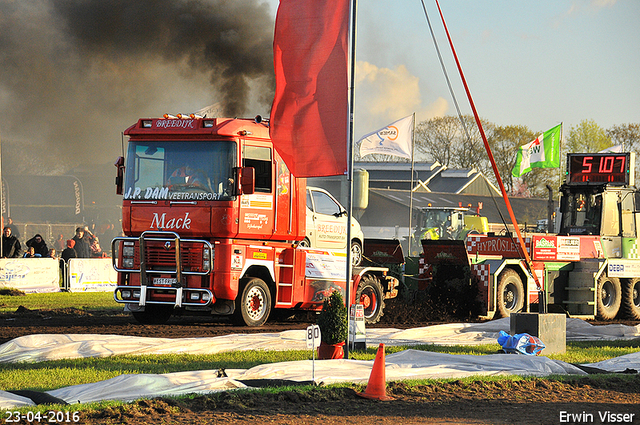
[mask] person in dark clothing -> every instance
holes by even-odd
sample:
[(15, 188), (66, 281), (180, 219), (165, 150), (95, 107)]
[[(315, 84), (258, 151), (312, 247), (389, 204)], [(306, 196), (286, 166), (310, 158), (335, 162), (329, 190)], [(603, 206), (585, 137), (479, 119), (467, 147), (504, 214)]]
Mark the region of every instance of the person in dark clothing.
[(67, 262), (72, 258), (78, 258), (77, 253), (74, 248), (75, 244), (75, 240), (67, 240), (66, 242), (67, 248), (66, 248), (62, 251), (61, 258), (65, 261), (63, 262)]
[(13, 223), (13, 221), (11, 217), (7, 217), (7, 222), (6, 227), (8, 227), (11, 229), (12, 235), (19, 239), (20, 237), (21, 236), (17, 226)]
[(6, 226), (3, 230), (2, 243), (2, 258), (15, 258), (20, 257), (21, 252), (22, 248), (18, 238), (13, 235), (10, 227)]
[(85, 235), (84, 229), (81, 227), (76, 228), (76, 233), (72, 240), (76, 243), (74, 248), (77, 254), (77, 258), (90, 258), (91, 254), (90, 245)]
[(29, 239), (26, 243), (27, 247), (29, 248), (33, 247), (35, 251), (35, 254), (39, 254), (42, 257), (47, 257), (49, 250), (46, 243), (40, 234), (36, 234), (33, 238)]

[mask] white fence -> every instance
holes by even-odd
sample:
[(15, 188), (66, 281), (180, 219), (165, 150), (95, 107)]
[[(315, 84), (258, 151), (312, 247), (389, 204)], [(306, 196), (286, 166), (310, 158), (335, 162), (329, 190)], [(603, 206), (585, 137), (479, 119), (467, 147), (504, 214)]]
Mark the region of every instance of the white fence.
[(117, 284), (117, 273), (113, 270), (111, 258), (79, 259), (70, 259), (68, 264), (64, 264), (61, 268), (59, 260), (48, 258), (18, 258), (14, 259), (0, 259), (0, 288), (5, 287), (17, 289), (27, 293), (58, 292), (65, 289), (71, 292), (94, 292), (101, 291), (108, 292), (113, 290)]

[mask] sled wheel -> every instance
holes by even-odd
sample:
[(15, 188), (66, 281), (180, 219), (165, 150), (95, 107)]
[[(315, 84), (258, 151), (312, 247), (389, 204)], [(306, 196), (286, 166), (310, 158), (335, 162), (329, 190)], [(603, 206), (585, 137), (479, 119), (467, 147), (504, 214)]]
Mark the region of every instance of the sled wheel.
[(523, 308), (524, 302), (524, 288), (520, 277), (513, 269), (506, 269), (499, 276), (497, 288), (497, 295), (496, 318), (503, 317), (510, 317), (511, 312), (512, 313), (520, 312)]
[(377, 278), (368, 276), (363, 276), (359, 283), (356, 293), (356, 302), (362, 304), (364, 308), (365, 324), (373, 324), (378, 322), (383, 315), (384, 305), (384, 293), (381, 284)]
[(236, 300), (236, 305), (235, 316), (236, 322), (244, 324), (251, 327), (255, 327), (263, 325), (268, 319), (271, 309), (271, 294), (269, 289), (265, 282), (258, 278), (252, 278), (245, 285), (240, 295)]

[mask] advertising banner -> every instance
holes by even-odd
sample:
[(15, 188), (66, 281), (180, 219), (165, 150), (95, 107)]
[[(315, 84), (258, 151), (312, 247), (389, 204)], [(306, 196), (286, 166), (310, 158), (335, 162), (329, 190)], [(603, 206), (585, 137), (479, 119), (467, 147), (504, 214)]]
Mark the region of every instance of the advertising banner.
[(59, 292), (60, 271), (58, 259), (49, 258), (12, 258), (8, 259), (0, 259), (0, 287), (14, 288), (27, 293), (36, 293)]
[(117, 285), (117, 274), (113, 268), (111, 258), (93, 258), (91, 259), (70, 259), (68, 264), (69, 288), (69, 292), (106, 292), (113, 291)]

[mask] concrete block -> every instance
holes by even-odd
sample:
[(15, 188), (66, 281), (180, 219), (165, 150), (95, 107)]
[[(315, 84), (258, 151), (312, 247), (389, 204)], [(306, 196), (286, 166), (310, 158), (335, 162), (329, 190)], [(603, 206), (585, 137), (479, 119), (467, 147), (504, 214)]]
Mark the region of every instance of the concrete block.
[(554, 313), (512, 313), (510, 317), (510, 334), (513, 335), (523, 333), (538, 337), (545, 345), (545, 349), (541, 353), (541, 355), (561, 353), (566, 353), (566, 315)]

